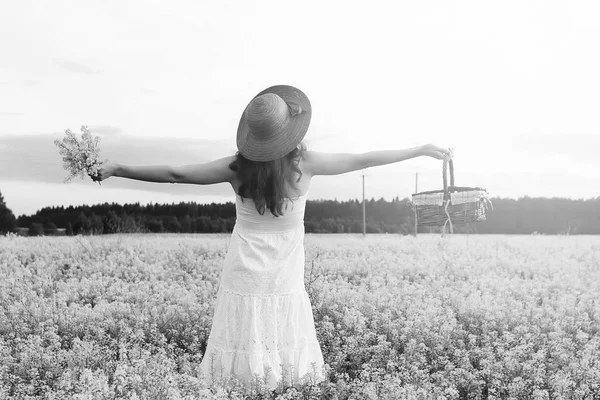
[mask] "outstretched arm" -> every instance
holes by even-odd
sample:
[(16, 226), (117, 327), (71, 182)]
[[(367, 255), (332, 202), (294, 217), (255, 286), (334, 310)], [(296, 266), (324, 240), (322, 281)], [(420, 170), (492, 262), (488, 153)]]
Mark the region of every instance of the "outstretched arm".
[(195, 164), (179, 166), (162, 165), (148, 166), (131, 166), (112, 163), (108, 163), (103, 166), (100, 171), (98, 180), (104, 180), (112, 176), (151, 182), (166, 183), (183, 183), (204, 185), (205, 184), (213, 184), (225, 182), (230, 182), (235, 175), (235, 171), (229, 170), (229, 164), (235, 160), (235, 156), (229, 156), (209, 162), (201, 164)]
[(151, 182), (164, 183), (168, 182), (175, 183), (175, 180), (173, 172), (173, 167), (168, 165), (138, 166), (133, 166), (118, 164), (114, 164), (114, 172), (111, 174), (104, 174), (104, 169), (102, 172), (102, 178), (105, 179), (110, 176), (126, 178), (131, 179)]
[(421, 156), (429, 156), (438, 159), (442, 159), (451, 152), (449, 149), (429, 144), (425, 145), (406, 149), (373, 151), (364, 153), (326, 153), (311, 151), (306, 151), (305, 156), (307, 172), (313, 175), (332, 175), (341, 174), (361, 169), (382, 165), (398, 162)]

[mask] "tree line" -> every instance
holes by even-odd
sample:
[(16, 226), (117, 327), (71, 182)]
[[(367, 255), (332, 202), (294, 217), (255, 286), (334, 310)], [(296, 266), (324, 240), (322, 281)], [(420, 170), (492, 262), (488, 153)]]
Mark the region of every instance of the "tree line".
[[(10, 231), (28, 235), (138, 233), (231, 233), (235, 224), (235, 204), (231, 202), (223, 203), (200, 204), (193, 202), (142, 205), (138, 203), (128, 204), (107, 203), (94, 205), (46, 207), (29, 216), (23, 215), (16, 218), (6, 206), (0, 193), (0, 233)], [(538, 198), (524, 197), (519, 199), (501, 198), (492, 198), (493, 210), (488, 210), (487, 220), (477, 223), (454, 225), (454, 231), (460, 233), (513, 234), (600, 234), (600, 197), (593, 199)], [(356, 199), (343, 201), (335, 200), (307, 200), (305, 216), (305, 228), (307, 233), (359, 233), (363, 232), (362, 217), (362, 202)], [(367, 233), (387, 233), (414, 234), (414, 214), (409, 199), (396, 197), (390, 201), (370, 199), (365, 201)], [(435, 232), (440, 228), (418, 227), (418, 233)]]

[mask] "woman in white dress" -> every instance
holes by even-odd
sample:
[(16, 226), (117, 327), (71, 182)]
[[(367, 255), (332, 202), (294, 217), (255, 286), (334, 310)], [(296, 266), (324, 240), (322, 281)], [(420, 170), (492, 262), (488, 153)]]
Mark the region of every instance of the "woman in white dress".
[(311, 105), (306, 95), (296, 87), (281, 85), (268, 88), (254, 97), (242, 114), (237, 133), (238, 153), (203, 164), (179, 166), (131, 166), (109, 163), (100, 171), (99, 181), (112, 176), (154, 182), (184, 183), (204, 185), (228, 182), (235, 193), (236, 221), (225, 259), (216, 301), (212, 325), (201, 369), (208, 381), (214, 382), (233, 377), (248, 383), (259, 377), (267, 385), (274, 388), (282, 381), (290, 384), (301, 381), (308, 373), (318, 381), (324, 379), (323, 368), (324, 362), (315, 329), (311, 305), (304, 284), (304, 211), (311, 178), (317, 175), (334, 175), (422, 156), (442, 159), (450, 153), (448, 149), (429, 144), (409, 149), (374, 151), (357, 154), (308, 151), (302, 141), (308, 129), (311, 117)]

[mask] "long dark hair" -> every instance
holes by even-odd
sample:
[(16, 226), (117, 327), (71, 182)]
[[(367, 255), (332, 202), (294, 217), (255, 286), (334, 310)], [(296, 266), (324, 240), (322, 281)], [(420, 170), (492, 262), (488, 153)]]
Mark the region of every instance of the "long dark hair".
[(237, 173), (237, 177), (240, 181), (239, 194), (242, 197), (252, 198), (255, 203), (258, 212), (263, 215), (267, 207), (275, 217), (283, 215), (282, 208), (285, 198), (290, 198), (284, 183), (289, 182), (293, 187), (293, 172), (300, 174), (296, 182), (300, 181), (302, 173), (298, 166), (299, 162), (307, 148), (305, 143), (301, 142), (296, 148), (286, 155), (276, 160), (260, 162), (247, 159), (238, 152), (236, 152), (236, 160), (229, 165), (229, 168)]

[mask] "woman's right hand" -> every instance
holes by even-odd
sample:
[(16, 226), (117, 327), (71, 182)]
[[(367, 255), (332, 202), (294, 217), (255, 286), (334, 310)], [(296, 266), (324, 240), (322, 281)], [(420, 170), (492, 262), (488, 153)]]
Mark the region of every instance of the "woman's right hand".
[(99, 170), (98, 175), (91, 178), (95, 181), (102, 181), (107, 179), (110, 177), (115, 175), (116, 167), (117, 169), (117, 164), (109, 162), (107, 162), (101, 166)]
[(431, 157), (437, 159), (442, 160), (449, 156), (452, 157), (453, 155), (453, 150), (448, 148), (437, 146), (433, 144), (427, 144), (422, 147), (422, 155)]

